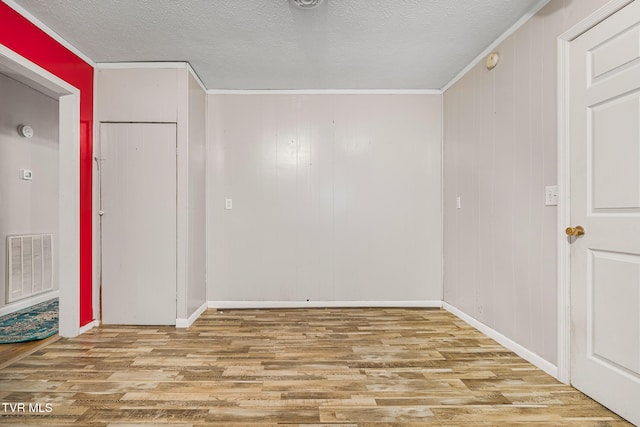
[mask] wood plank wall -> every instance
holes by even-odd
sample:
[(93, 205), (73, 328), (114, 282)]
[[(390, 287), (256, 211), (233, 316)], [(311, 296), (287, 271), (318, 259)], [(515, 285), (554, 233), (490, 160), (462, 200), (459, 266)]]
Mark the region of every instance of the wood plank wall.
[[(557, 184), (557, 64), (556, 41), (558, 36), (604, 4), (606, 0), (573, 1), (553, 0), (499, 46), (500, 62), (493, 71), (488, 71), (481, 62), (444, 93), (444, 289), (445, 301), (555, 364), (557, 348), (556, 246), (557, 242), (556, 225), (557, 207), (545, 206), (544, 187)], [(456, 209), (456, 199), (461, 196), (461, 209)]]

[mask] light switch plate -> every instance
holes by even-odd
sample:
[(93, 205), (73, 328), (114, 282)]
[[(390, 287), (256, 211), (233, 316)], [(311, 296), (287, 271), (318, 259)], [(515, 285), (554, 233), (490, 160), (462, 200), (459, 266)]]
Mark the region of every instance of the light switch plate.
[(225, 199), (225, 209), (227, 210), (231, 210), (233, 208), (233, 204), (232, 199)]
[(545, 189), (545, 205), (548, 206), (557, 206), (558, 204), (558, 190), (557, 185), (552, 185), (554, 186), (546, 186)]
[(456, 207), (457, 209), (461, 209), (461, 197), (459, 196), (457, 196), (456, 201)]

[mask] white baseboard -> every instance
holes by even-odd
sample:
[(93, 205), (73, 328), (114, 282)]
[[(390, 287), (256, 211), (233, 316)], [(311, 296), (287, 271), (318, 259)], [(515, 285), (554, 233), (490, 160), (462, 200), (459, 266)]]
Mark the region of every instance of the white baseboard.
[(408, 308), (442, 308), (442, 301), (438, 300), (424, 300), (420, 301), (208, 301), (208, 308), (225, 309), (247, 309), (270, 308), (355, 308), (372, 307), (381, 308), (385, 307)]
[(0, 316), (6, 315), (45, 301), (55, 298), (59, 298), (59, 289), (54, 291), (48, 292), (31, 297), (12, 303), (0, 308)]
[(208, 308), (208, 303), (204, 302), (188, 319), (180, 318), (176, 319), (176, 328), (187, 328), (191, 326), (204, 311)]
[(94, 320), (79, 328), (79, 334), (82, 334), (86, 332), (95, 327), (99, 327), (100, 323), (100, 321), (98, 320)]
[(531, 351), (488, 326), (451, 305), (443, 301), (443, 308), (456, 316), (465, 322), (496, 341), (503, 346), (555, 378), (558, 378), (558, 368), (554, 365)]
[(258, 90), (254, 89), (244, 90), (222, 89), (210, 89), (206, 91), (208, 95), (266, 95), (321, 95), (441, 95), (443, 92), (439, 89), (292, 89), (267, 89)]

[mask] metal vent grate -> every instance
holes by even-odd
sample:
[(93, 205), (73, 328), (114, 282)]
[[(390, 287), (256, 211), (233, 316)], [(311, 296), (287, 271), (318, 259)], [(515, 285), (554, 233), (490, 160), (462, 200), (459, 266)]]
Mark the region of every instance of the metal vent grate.
[(53, 253), (52, 234), (39, 234), (35, 235), (25, 235), (7, 236), (7, 246), (9, 266), (8, 271), (7, 302), (12, 302), (54, 289), (53, 288)]

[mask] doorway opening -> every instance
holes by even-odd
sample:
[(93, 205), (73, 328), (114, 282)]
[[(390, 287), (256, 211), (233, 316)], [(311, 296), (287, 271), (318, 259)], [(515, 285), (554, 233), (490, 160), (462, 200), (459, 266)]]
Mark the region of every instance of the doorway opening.
[[(20, 84), (25, 85), (56, 102), (58, 107), (57, 128), (57, 192), (55, 212), (49, 212), (48, 222), (54, 219), (57, 237), (54, 248), (57, 253), (55, 265), (57, 272), (56, 276), (59, 302), (59, 335), (66, 337), (78, 336), (80, 328), (80, 306), (79, 295), (80, 291), (79, 262), (80, 249), (79, 228), (79, 190), (80, 134), (80, 91), (58, 77), (0, 44), (0, 74)], [(31, 170), (31, 177), (35, 176), (36, 170)], [(13, 169), (22, 167), (16, 165), (11, 165)], [(38, 212), (44, 216), (48, 212)]]
[(5, 74), (0, 73), (0, 91), (3, 95), (0, 103), (0, 217), (0, 258), (8, 261), (0, 264), (0, 349), (4, 353), (7, 347), (18, 348), (14, 343), (40, 340), (57, 333), (58, 325), (58, 294), (59, 284), (57, 267), (59, 211), (58, 166), (59, 102), (57, 97), (51, 97)]

